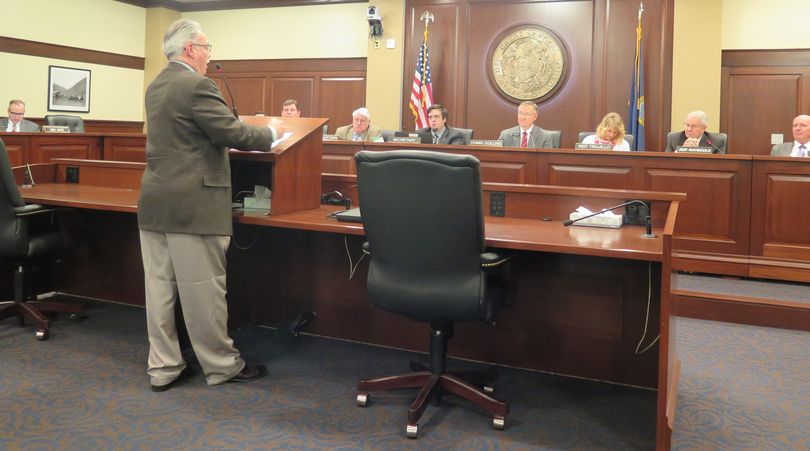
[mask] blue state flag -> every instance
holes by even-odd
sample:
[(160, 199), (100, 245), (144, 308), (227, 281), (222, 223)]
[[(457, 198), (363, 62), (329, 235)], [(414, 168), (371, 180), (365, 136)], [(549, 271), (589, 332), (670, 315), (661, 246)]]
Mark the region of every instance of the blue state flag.
[(640, 4), (638, 16), (638, 22), (636, 30), (636, 45), (631, 90), (628, 105), (629, 109), (628, 114), (628, 125), (626, 133), (634, 136), (634, 141), (630, 150), (645, 150), (645, 111), (643, 55), (642, 36), (642, 22), (643, 4)]

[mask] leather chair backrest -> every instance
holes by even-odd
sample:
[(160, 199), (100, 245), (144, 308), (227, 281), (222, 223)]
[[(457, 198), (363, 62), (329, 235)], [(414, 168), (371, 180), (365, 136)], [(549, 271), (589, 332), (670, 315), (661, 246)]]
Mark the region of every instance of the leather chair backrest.
[(382, 129), (381, 134), (382, 137), (385, 142), (389, 142), (395, 135), (396, 131), (394, 130), (386, 129)]
[(17, 187), (6, 149), (2, 140), (0, 140), (0, 257), (13, 258), (24, 256), (28, 249), (28, 235), (27, 222), (17, 217), (14, 208), (26, 205)]
[(83, 119), (79, 116), (65, 115), (47, 115), (44, 117), (46, 125), (69, 126), (71, 133), (82, 133), (85, 131)]
[[(595, 132), (591, 131), (582, 131), (584, 132), (579, 132), (578, 137), (577, 143), (582, 143), (587, 136), (595, 134)], [(628, 143), (631, 149), (632, 149), (634, 140), (634, 136), (629, 134), (625, 134), (624, 138)]]
[(438, 322), (484, 319), (488, 307), (483, 300), (486, 283), (481, 269), (480, 254), (485, 250), (480, 163), (474, 156), (410, 150), (381, 152), (360, 151), (356, 155), (359, 200), (370, 253), (368, 291), (371, 299), (378, 307), (419, 321)]
[(552, 148), (560, 148), (561, 144), (561, 131), (557, 130), (547, 130), (552, 136)]
[(474, 131), (473, 129), (457, 128), (456, 128), (462, 136), (463, 138), (463, 143), (464, 145), (468, 145), (473, 137)]

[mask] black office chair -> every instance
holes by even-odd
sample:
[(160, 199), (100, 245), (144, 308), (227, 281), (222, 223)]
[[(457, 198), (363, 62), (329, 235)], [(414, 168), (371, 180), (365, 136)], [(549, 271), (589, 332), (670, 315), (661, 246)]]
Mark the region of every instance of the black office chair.
[(561, 144), (561, 134), (562, 132), (558, 130), (547, 130), (552, 136), (552, 148), (560, 148)]
[(416, 438), (419, 420), (431, 398), (439, 402), (444, 391), (471, 401), (494, 415), (493, 427), (503, 430), (508, 404), (494, 399), (459, 377), (474, 378), (485, 388), (494, 386), (494, 372), (471, 371), (454, 373), (445, 371), (447, 342), (453, 335), (454, 323), (460, 321), (483, 321), (492, 323), (506, 292), (502, 278), (506, 259), (485, 250), (481, 183), (479, 161), (472, 156), (407, 150), (383, 152), (360, 151), (356, 155), (359, 197), (367, 241), (363, 248), (370, 256), (367, 285), (370, 298), (377, 307), (431, 325), (430, 350), (430, 369), (396, 376), (361, 380), (358, 385), (357, 404), (367, 406), (370, 392), (403, 388), (420, 388), (419, 394), (410, 406), (406, 431), (407, 437)]
[(85, 131), (83, 119), (79, 116), (65, 115), (46, 115), (44, 118), (46, 125), (64, 126), (68, 126), (71, 133), (82, 133)]
[[(578, 138), (577, 143), (582, 143), (587, 136), (597, 134), (593, 131), (583, 131), (578, 134)], [(625, 134), (624, 138), (628, 143), (630, 148), (632, 149), (634, 140), (634, 136), (630, 134)]]
[(40, 258), (52, 253), (62, 245), (62, 236), (58, 229), (51, 227), (52, 214), (54, 210), (35, 204), (26, 205), (17, 188), (4, 143), (0, 139), (0, 257), (13, 262), (16, 267), (14, 274), (14, 301), (0, 302), (0, 320), (13, 316), (17, 316), (22, 327), (26, 316), (35, 323), (37, 340), (46, 340), (49, 336), (49, 319), (42, 312), (55, 312), (72, 313), (72, 319), (80, 319), (78, 315), (82, 310), (82, 306), (75, 304), (66, 304), (42, 301), (28, 301), (29, 297), (24, 284), (29, 264)]
[(394, 130), (386, 129), (382, 129), (381, 133), (382, 139), (383, 137), (384, 142), (388, 142), (392, 140), (392, 139), (395, 135), (396, 131)]
[(459, 131), (463, 138), (463, 144), (465, 145), (469, 145), (470, 141), (473, 137), (474, 131), (473, 129), (459, 128), (455, 129)]

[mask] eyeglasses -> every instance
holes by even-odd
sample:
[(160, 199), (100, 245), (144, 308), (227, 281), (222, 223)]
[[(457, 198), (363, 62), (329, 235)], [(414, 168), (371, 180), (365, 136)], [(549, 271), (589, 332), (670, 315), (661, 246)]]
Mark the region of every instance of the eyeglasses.
[(704, 128), (706, 127), (702, 124), (698, 124), (692, 125), (693, 124), (684, 123), (685, 128), (690, 129), (694, 128), (695, 129), (700, 128)]
[(210, 43), (205, 44), (191, 43), (193, 46), (204, 47), (206, 48), (209, 53), (213, 52), (212, 51), (213, 45)]
[(23, 116), (24, 114), (24, 112), (13, 112), (9, 111), (9, 115), (14, 116)]

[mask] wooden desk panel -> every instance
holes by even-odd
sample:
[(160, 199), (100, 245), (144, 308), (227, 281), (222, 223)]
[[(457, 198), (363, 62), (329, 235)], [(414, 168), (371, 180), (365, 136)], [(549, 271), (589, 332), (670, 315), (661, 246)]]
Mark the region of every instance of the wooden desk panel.
[[(754, 157), (753, 184), (751, 210), (752, 214), (751, 231), (751, 273), (756, 277), (767, 277), (806, 282), (810, 280), (810, 199), (810, 160), (787, 157)], [(789, 263), (779, 265), (780, 260)]]
[(146, 135), (112, 135), (106, 136), (104, 140), (103, 155), (103, 160), (120, 161), (145, 162)]

